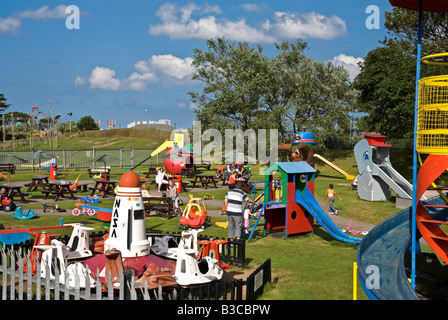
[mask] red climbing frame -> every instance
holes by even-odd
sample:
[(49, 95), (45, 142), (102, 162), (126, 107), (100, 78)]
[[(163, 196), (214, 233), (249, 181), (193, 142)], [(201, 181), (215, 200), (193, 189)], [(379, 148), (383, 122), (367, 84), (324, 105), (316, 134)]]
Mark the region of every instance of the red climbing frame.
[[(448, 263), (448, 235), (441, 229), (439, 225), (448, 223), (447, 221), (433, 220), (424, 207), (429, 207), (429, 205), (425, 205), (420, 201), (417, 202), (416, 219), (417, 227), (425, 240), (437, 254), (445, 263)], [(417, 199), (420, 199), (424, 193), (432, 183), (436, 179), (448, 168), (448, 155), (429, 155), (418, 172), (417, 195)], [(446, 205), (430, 205), (434, 207), (448, 208), (448, 204)]]

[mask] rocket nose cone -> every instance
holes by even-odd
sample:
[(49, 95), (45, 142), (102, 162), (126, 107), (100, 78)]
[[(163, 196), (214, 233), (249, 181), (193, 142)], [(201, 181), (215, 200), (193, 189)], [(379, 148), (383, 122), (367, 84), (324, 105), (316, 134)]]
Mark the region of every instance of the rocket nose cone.
[(140, 181), (137, 174), (134, 172), (132, 171), (128, 171), (124, 173), (120, 179), (119, 183), (119, 187), (124, 187), (135, 188), (140, 187)]

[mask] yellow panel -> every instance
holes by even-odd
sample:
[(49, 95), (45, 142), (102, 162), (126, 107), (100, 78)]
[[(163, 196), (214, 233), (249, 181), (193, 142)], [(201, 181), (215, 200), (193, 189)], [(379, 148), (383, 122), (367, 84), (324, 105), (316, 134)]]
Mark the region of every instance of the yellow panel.
[(448, 154), (448, 74), (441, 76), (437, 76), (424, 78), (419, 81), (419, 97), (418, 112), (417, 135), (417, 150), (419, 153), (444, 155)]

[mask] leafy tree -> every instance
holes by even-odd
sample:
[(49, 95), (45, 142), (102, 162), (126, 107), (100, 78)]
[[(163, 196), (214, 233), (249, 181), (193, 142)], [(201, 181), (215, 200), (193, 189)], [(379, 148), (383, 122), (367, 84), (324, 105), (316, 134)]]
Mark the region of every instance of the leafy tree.
[(85, 116), (81, 118), (80, 119), (77, 123), (77, 128), (82, 131), (91, 130), (99, 130), (99, 127), (92, 117), (89, 115), (90, 116)]
[[(369, 114), (363, 124), (367, 126), (369, 131), (384, 134), (392, 138), (412, 137), (414, 125), (415, 88), (416, 66), (416, 54), (418, 13), (414, 11), (394, 8), (392, 12), (387, 11), (385, 25), (388, 30), (388, 37), (381, 41), (380, 46), (369, 52), (360, 66), (361, 72), (354, 81), (354, 86), (359, 92), (357, 99), (357, 106), (358, 110)], [(431, 13), (425, 12), (422, 42), (422, 56), (445, 51), (448, 41), (448, 23), (446, 13)], [(448, 70), (446, 67), (434, 66), (421, 64), (421, 78), (433, 75), (446, 74)]]
[(7, 99), (5, 98), (4, 94), (0, 94), (0, 112), (2, 112), (6, 110), (7, 108), (11, 105), (6, 103)]
[(340, 126), (349, 124), (347, 112), (350, 108), (350, 88), (347, 72), (341, 67), (335, 67), (332, 63), (325, 64), (314, 60), (304, 55), (308, 45), (299, 39), (292, 43), (285, 41), (275, 45), (278, 55), (271, 57), (265, 54), (261, 46), (250, 47), (246, 42), (231, 42), (223, 37), (206, 41), (209, 51), (205, 52), (195, 48), (193, 65), (196, 69), (192, 79), (200, 80), (204, 85), (202, 93), (189, 91), (192, 101), (196, 106), (196, 119), (202, 122), (203, 129), (214, 128), (221, 130), (227, 128), (254, 129), (263, 128), (268, 129), (273, 128), (278, 129), (281, 137), (287, 132), (305, 129), (312, 131), (337, 131)]

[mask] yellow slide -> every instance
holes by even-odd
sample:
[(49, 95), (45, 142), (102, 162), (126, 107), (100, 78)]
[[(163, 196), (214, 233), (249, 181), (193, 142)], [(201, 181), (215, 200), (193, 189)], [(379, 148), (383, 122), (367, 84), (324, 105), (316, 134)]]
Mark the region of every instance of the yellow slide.
[(180, 149), (183, 148), (184, 142), (184, 135), (182, 134), (174, 133), (174, 141), (166, 141), (155, 150), (151, 153), (151, 157), (153, 157), (162, 151), (166, 150), (165, 149), (174, 147), (174, 144), (177, 144)]
[(314, 154), (314, 157), (320, 160), (338, 172), (342, 174), (346, 177), (346, 179), (351, 181), (352, 180), (356, 177), (347, 173), (343, 170), (326, 159), (318, 154)]

